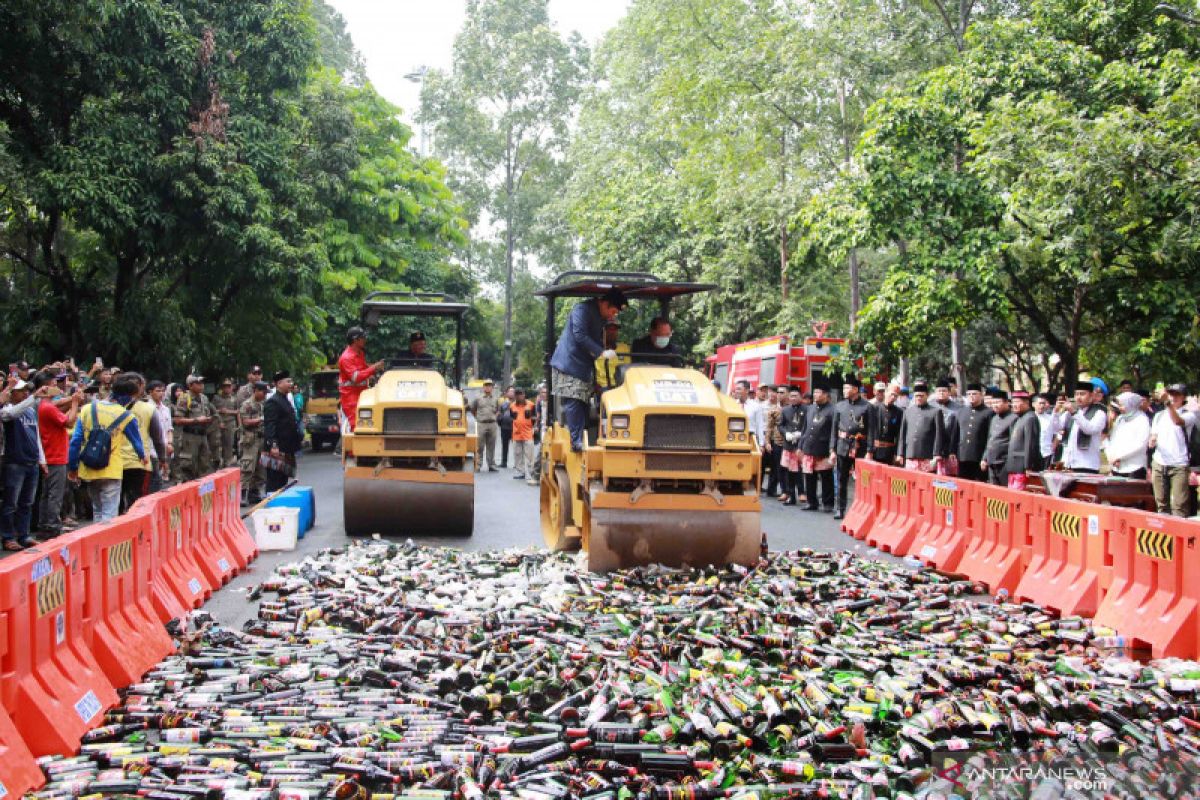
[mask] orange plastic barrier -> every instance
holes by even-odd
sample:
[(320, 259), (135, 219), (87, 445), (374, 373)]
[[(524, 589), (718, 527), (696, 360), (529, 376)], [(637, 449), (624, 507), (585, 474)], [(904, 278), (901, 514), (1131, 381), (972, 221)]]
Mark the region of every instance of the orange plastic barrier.
[(213, 587), (195, 562), (193, 540), (197, 533), (194, 525), (185, 524), (189, 499), (195, 496), (195, 487), (184, 484), (141, 498), (133, 507), (132, 512), (145, 512), (151, 515), (153, 532), (152, 551), (153, 572), (151, 585), (152, 604), (160, 622), (166, 622), (179, 617), (202, 604), (212, 593)]
[[(6, 711), (0, 706), (0, 798), (12, 797), (17, 798), (42, 786), (46, 779)], [(0, 643), (4, 640), (5, 617), (0, 616)]]
[(0, 614), (7, 615), (6, 640), (0, 647), (0, 700), (33, 756), (76, 753), (82, 734), (102, 720), (104, 710), (117, 703), (117, 693), (83, 640), (84, 582), (81, 575), (81, 545), (78, 539), (59, 540), (27, 550), (0, 562)]
[(1012, 594), (1031, 559), (1030, 522), (1035, 496), (980, 482), (965, 482), (960, 482), (966, 494), (968, 511), (963, 518), (966, 525), (967, 537), (966, 547), (955, 570), (984, 583), (994, 592), (1002, 589)]
[(1113, 528), (1110, 533), (1113, 568), (1112, 583), (1095, 615), (1095, 623), (1112, 628), (1134, 640), (1130, 646), (1149, 645), (1155, 658), (1172, 657), (1196, 658), (1200, 653), (1200, 617), (1197, 612), (1197, 597), (1200, 591), (1200, 522), (1130, 509), (1114, 511)]
[(880, 467), (880, 478), (884, 484), (881, 488), (883, 503), (881, 510), (866, 537), (869, 544), (882, 550), (901, 556), (906, 555), (915, 536), (923, 514), (921, 493), (917, 491), (917, 473), (895, 467)]
[(257, 557), (259, 551), (252, 536), (241, 519), (240, 512), (240, 469), (232, 468), (218, 472), (212, 476), (217, 490), (217, 516), (220, 532), (229, 546), (237, 563), (239, 571), (243, 569)]
[(218, 499), (215, 481), (211, 477), (186, 484), (191, 490), (188, 500), (187, 515), (183, 524), (194, 528), (195, 534), (192, 539), (194, 559), (214, 590), (230, 582), (237, 569), (237, 560), (221, 532), (217, 514)]
[(958, 567), (967, 546), (966, 523), (968, 481), (922, 473), (917, 475), (917, 490), (922, 494), (921, 507), (924, 513), (910, 547), (910, 553), (926, 564), (951, 572)]
[(1094, 616), (1112, 580), (1112, 563), (1109, 538), (1113, 515), (1119, 512), (1114, 507), (1043, 496), (1033, 496), (1030, 529), (1032, 552), (1030, 563), (1013, 593), (1014, 599), (1031, 601), (1064, 615)]
[(882, 483), (880, 465), (863, 459), (857, 459), (855, 467), (856, 476), (853, 501), (841, 526), (843, 531), (860, 540), (865, 538), (875, 522), (882, 504), (882, 497), (878, 491)]
[(152, 556), (153, 524), (151, 515), (142, 508), (110, 522), (89, 526), (70, 536), (80, 541), (82, 578), (85, 592), (84, 621), (85, 640), (108, 679), (116, 686), (123, 686), (139, 681), (143, 674), (173, 650), (173, 643), (154, 610), (151, 588), (153, 572)]

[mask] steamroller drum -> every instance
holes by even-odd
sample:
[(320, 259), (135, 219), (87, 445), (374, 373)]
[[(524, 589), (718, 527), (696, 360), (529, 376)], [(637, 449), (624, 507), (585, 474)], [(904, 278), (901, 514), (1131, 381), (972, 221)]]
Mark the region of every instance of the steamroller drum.
[(673, 567), (721, 566), (733, 563), (751, 567), (759, 561), (762, 537), (760, 511), (649, 510), (592, 508), (588, 549), (588, 566), (592, 572), (606, 572), (618, 569), (657, 564)]
[(409, 481), (381, 478), (344, 478), (344, 526), (348, 536), (367, 536), (378, 533), (382, 536), (399, 537), (414, 535), (427, 536), (469, 536), (473, 533), (474, 511), (474, 485)]
[(542, 533), (547, 546), (555, 552), (578, 550), (580, 541), (578, 537), (567, 536), (571, 511), (571, 489), (566, 469), (562, 467), (556, 467), (540, 480), (540, 499)]

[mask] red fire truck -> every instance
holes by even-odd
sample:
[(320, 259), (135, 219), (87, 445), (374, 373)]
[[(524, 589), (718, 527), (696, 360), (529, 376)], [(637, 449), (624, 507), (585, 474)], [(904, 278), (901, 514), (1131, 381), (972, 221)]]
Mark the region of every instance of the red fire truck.
[[(786, 335), (782, 335), (719, 347), (717, 352), (706, 359), (709, 377), (717, 383), (722, 391), (728, 393), (738, 380), (747, 380), (752, 389), (763, 383), (771, 385), (797, 385), (805, 392), (812, 390), (814, 380), (820, 381), (831, 358), (841, 355), (846, 345), (846, 339), (825, 337), (827, 326), (817, 324), (814, 328), (817, 335), (797, 341)], [(830, 388), (840, 394), (840, 377), (833, 378), (839, 385)]]

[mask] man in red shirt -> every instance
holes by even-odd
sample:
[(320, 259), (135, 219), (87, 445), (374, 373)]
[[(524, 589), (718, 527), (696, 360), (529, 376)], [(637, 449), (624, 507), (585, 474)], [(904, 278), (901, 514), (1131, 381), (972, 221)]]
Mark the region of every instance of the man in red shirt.
[(354, 326), (347, 333), (347, 346), (338, 360), (340, 405), (343, 416), (343, 430), (354, 431), (357, 420), (357, 408), (360, 394), (369, 386), (369, 380), (384, 368), (386, 362), (381, 360), (371, 364), (367, 363), (365, 354), (366, 334), (362, 328)]
[(69, 431), (74, 427), (79, 407), (83, 400), (82, 390), (71, 396), (65, 396), (57, 380), (57, 375), (44, 371), (34, 376), (35, 386), (53, 386), (51, 395), (42, 400), (38, 409), (39, 432), (46, 461), (47, 471), (43, 480), (41, 501), (38, 513), (38, 530), (49, 536), (59, 536), (63, 531), (62, 508), (67, 483)]

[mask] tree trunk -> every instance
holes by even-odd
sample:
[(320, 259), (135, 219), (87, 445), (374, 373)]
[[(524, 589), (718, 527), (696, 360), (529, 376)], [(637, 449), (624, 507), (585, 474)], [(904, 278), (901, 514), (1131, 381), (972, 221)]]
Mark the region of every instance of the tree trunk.
[(501, 380), (501, 391), (504, 391), (511, 382), (512, 360), (512, 317), (513, 303), (512, 299), (514, 256), (513, 216), (514, 188), (514, 154), (512, 150), (512, 133), (509, 129), (506, 151), (506, 174), (505, 191), (506, 195), (505, 224), (506, 261), (505, 266), (505, 312), (502, 373)]
[(955, 378), (958, 384), (960, 391), (964, 390), (966, 384), (965, 371), (965, 367), (963, 360), (962, 331), (957, 328), (952, 328), (950, 334), (950, 338), (951, 360), (952, 364), (951, 373)]
[(910, 365), (908, 356), (900, 356), (899, 363), (897, 381), (902, 387), (909, 384)]
[(852, 249), (849, 255), (850, 299), (850, 319), (849, 321), (851, 333), (855, 330), (858, 314), (861, 308), (861, 302), (859, 280), (859, 264), (856, 250)]
[[(788, 258), (788, 235), (786, 214), (781, 214), (781, 218), (779, 230), (780, 277), (781, 299), (786, 303), (788, 296), (788, 280), (787, 276)], [(786, 158), (787, 152), (787, 129), (785, 125), (781, 135), (780, 186), (780, 199), (783, 204), (786, 190), (787, 180)]]
[[(861, 309), (861, 301), (859, 281), (859, 265), (856, 249), (851, 249), (848, 259), (848, 263), (850, 286), (850, 315), (849, 324), (851, 333), (855, 330), (858, 314)], [(852, 146), (846, 109), (846, 92), (845, 81), (839, 77), (837, 87), (840, 119), (841, 123), (840, 128), (841, 141), (843, 152), (843, 163), (848, 171), (852, 160)]]

